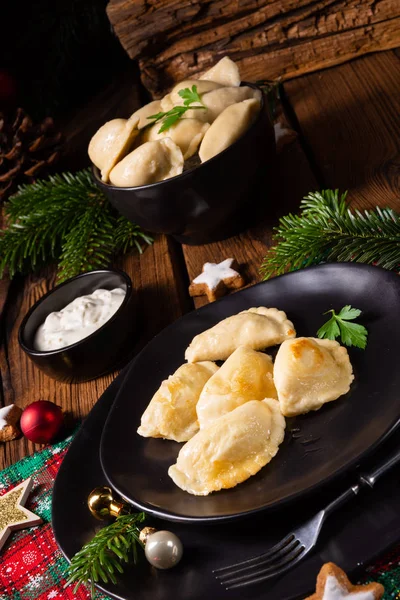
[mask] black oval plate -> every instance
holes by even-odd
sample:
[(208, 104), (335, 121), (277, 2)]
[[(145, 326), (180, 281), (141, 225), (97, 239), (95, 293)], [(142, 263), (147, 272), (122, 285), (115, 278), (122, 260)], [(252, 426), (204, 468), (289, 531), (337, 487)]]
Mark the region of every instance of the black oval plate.
[[(100, 455), (103, 469), (110, 483), (122, 496), (147, 513), (177, 521), (219, 521), (233, 519), (264, 510), (278, 507), (318, 488), (353, 466), (387, 436), (395, 426), (400, 416), (400, 371), (398, 367), (398, 345), (400, 338), (400, 279), (397, 275), (378, 268), (351, 263), (322, 265), (291, 273), (251, 287), (186, 315), (165, 329), (149, 343), (134, 361), (108, 417), (102, 437)], [(168, 467), (174, 463), (182, 444), (159, 439), (146, 439), (136, 433), (142, 413), (162, 381), (183, 363), (185, 349), (195, 335), (212, 326), (222, 319), (252, 306), (273, 306), (285, 311), (296, 327), (298, 336), (314, 336), (327, 317), (322, 314), (332, 308), (339, 310), (347, 303), (362, 310), (362, 323), (368, 328), (369, 336), (366, 351), (350, 348), (349, 352), (355, 375), (355, 380), (348, 395), (323, 407), (318, 411), (287, 420), (285, 439), (276, 457), (256, 475), (232, 489), (218, 492), (205, 497), (196, 497), (179, 489), (167, 475)], [(314, 443), (303, 443), (312, 438)]]

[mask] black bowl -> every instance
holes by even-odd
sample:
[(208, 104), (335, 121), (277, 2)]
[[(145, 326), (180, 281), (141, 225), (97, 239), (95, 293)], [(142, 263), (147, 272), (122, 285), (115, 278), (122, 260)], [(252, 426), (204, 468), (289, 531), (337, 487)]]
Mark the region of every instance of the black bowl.
[[(33, 362), (50, 377), (65, 382), (82, 382), (98, 377), (117, 368), (129, 354), (133, 345), (133, 336), (135, 325), (135, 299), (130, 278), (126, 273), (116, 270), (97, 270), (76, 276), (57, 286), (40, 299), (28, 312), (24, 318), (19, 329), (18, 339), (22, 348)], [(115, 314), (99, 329), (80, 341), (60, 349), (48, 351), (39, 351), (34, 349), (34, 337), (37, 330), (51, 312), (59, 311), (77, 297), (91, 293), (100, 288), (111, 290), (120, 286), (127, 291), (123, 302)]]
[[(118, 187), (102, 182), (97, 168), (93, 166), (93, 176), (96, 183), (119, 213), (148, 231), (173, 235), (180, 242), (190, 244), (200, 244), (220, 240), (237, 233), (247, 227), (249, 215), (260, 198), (260, 190), (263, 189), (263, 202), (267, 202), (267, 194), (265, 185), (270, 165), (275, 161), (275, 141), (273, 128), (263, 95), (261, 109), (255, 122), (240, 138), (225, 150), (209, 160), (172, 178), (149, 185), (133, 187)], [(258, 89), (255, 85), (244, 82), (242, 84)]]

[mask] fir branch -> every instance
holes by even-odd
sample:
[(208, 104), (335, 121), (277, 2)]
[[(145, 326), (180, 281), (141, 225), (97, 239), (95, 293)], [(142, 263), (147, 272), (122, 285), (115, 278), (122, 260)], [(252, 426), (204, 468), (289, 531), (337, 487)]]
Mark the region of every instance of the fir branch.
[(143, 251), (140, 243), (143, 239), (147, 244), (151, 245), (153, 241), (153, 238), (142, 231), (139, 226), (129, 221), (124, 217), (120, 216), (116, 222), (116, 227), (113, 235), (114, 237), (115, 251), (125, 253), (132, 248), (136, 248), (141, 255)]
[(80, 585), (90, 583), (91, 597), (95, 597), (95, 584), (101, 580), (105, 583), (117, 583), (115, 572), (124, 573), (123, 564), (128, 564), (132, 558), (135, 564), (137, 560), (137, 546), (144, 547), (139, 538), (140, 530), (138, 526), (145, 518), (144, 512), (135, 514), (130, 514), (118, 517), (113, 523), (99, 530), (91, 541), (84, 545), (80, 551), (74, 555), (68, 568), (66, 587), (75, 582), (74, 595)]
[(126, 252), (134, 246), (141, 252), (141, 242), (151, 243), (153, 239), (138, 227), (116, 213), (104, 195), (93, 182), (89, 170), (84, 170), (75, 174), (65, 173), (34, 184), (22, 186), (17, 194), (9, 199), (5, 207), (5, 217), (8, 227), (0, 233), (0, 278), (7, 267), (12, 278), (18, 272), (34, 271), (41, 266), (56, 261), (60, 262), (58, 278), (61, 281), (85, 271), (107, 266), (116, 252)]
[(78, 272), (82, 272), (96, 269), (108, 264), (110, 257), (113, 253), (114, 246), (113, 241), (113, 222), (109, 205), (102, 202), (90, 202), (81, 216), (74, 226), (65, 236), (61, 254), (58, 266), (58, 276), (59, 280), (64, 280), (74, 276)]
[(400, 214), (388, 208), (361, 211), (348, 208), (345, 193), (340, 196), (338, 190), (324, 190), (325, 191), (311, 193), (303, 199), (300, 205), (300, 214), (296, 215), (290, 214), (281, 218), (275, 230), (274, 240), (277, 244), (270, 249), (264, 259), (260, 270), (264, 280), (273, 276), (323, 262), (347, 262), (352, 261), (378, 265), (387, 269), (400, 269)]

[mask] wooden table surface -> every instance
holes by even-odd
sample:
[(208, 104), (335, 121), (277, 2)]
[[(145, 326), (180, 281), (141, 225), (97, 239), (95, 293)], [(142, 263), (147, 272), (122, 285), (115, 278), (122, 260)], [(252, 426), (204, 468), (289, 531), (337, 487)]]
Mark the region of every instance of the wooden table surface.
[[(295, 130), (298, 136), (279, 151), (276, 181), (265, 193), (265, 214), (258, 225), (237, 236), (224, 241), (202, 246), (183, 246), (162, 235), (141, 255), (134, 253), (119, 260), (117, 266), (129, 273), (139, 297), (140, 334), (137, 344), (137, 351), (159, 331), (184, 313), (205, 303), (205, 298), (190, 299), (187, 285), (201, 270), (205, 261), (217, 262), (228, 257), (236, 257), (250, 285), (259, 281), (259, 266), (271, 241), (272, 229), (280, 215), (297, 210), (301, 198), (310, 191), (320, 188), (337, 188), (348, 191), (351, 205), (360, 209), (386, 205), (400, 212), (400, 50), (373, 54), (324, 71), (314, 73), (286, 82), (283, 87), (282, 105), (277, 118), (284, 126)], [(19, 325), (28, 308), (54, 285), (55, 273), (50, 269), (39, 274), (15, 279), (11, 284), (6, 280), (0, 281), (0, 406), (15, 403), (22, 407), (38, 399), (50, 400), (61, 406), (70, 424), (86, 415), (117, 373), (87, 383), (68, 385), (49, 379), (30, 362), (19, 347), (17, 339)], [(85, 155), (87, 140), (105, 119), (131, 113), (138, 105), (138, 94), (128, 81), (123, 84), (113, 85), (84, 109), (66, 126), (71, 156)], [(22, 437), (17, 440), (0, 444), (0, 469), (41, 448)]]

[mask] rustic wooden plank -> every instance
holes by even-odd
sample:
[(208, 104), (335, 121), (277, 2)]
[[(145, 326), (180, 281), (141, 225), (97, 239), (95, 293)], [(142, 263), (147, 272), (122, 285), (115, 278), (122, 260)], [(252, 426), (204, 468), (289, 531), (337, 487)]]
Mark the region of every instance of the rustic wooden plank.
[[(233, 4), (228, 0), (206, 0), (191, 3), (185, 6), (180, 0), (158, 0), (150, 2), (142, 0), (111, 0), (107, 6), (107, 14), (122, 45), (132, 60), (148, 54), (159, 32), (166, 36), (170, 43), (176, 40), (179, 35), (175, 28), (178, 23), (183, 36), (193, 35), (196, 31), (207, 30), (210, 25), (218, 26), (222, 23), (242, 18), (250, 18), (257, 10), (261, 13), (259, 18), (270, 19), (278, 17), (281, 12), (288, 12), (296, 8), (301, 8), (309, 4), (311, 0), (282, 0), (269, 2), (265, 7), (263, 0), (251, 0)], [(157, 10), (158, 23), (154, 24), (154, 14)], [(165, 45), (160, 50), (166, 50)], [(133, 23), (138, 27), (132, 27)]]
[[(17, 338), (19, 326), (28, 309), (45, 293), (52, 288), (55, 282), (54, 272), (46, 272), (38, 276), (30, 276), (21, 282), (8, 312), (6, 322), (6, 333), (7, 351), (0, 356), (0, 366), (3, 382), (4, 404), (15, 402), (22, 407), (36, 400), (51, 400), (60, 406), (67, 415), (70, 428), (73, 422), (86, 416), (99, 397), (112, 381), (116, 372), (91, 382), (69, 385), (52, 380), (35, 367), (19, 347)], [(181, 270), (181, 249), (174, 241), (163, 236), (159, 236), (153, 246), (147, 248), (142, 255), (134, 253), (119, 260), (117, 265), (129, 274), (138, 297), (138, 327), (135, 351), (139, 350), (154, 335), (193, 306), (183, 282), (183, 274)], [(0, 470), (39, 448), (24, 438), (0, 445)]]
[[(296, 211), (302, 197), (311, 190), (317, 189), (318, 186), (307, 159), (298, 139), (292, 139), (286, 144), (278, 146), (277, 163), (271, 174), (270, 187), (265, 190), (265, 202), (261, 199), (260, 203), (262, 207), (258, 223), (239, 235), (222, 241), (200, 246), (182, 246), (190, 281), (200, 273), (205, 262), (220, 262), (226, 258), (233, 257), (238, 261), (241, 271), (246, 279), (247, 285), (251, 285), (260, 281), (259, 267), (267, 250), (271, 246), (272, 228), (276, 225), (279, 216), (290, 211)], [(276, 120), (285, 128), (290, 128), (291, 124), (280, 106)], [(203, 296), (194, 298), (196, 308), (207, 303), (207, 298)]]
[(153, 1), (143, 0), (110, 0), (107, 7), (108, 16), (123, 46), (131, 58), (138, 59), (144, 84), (154, 94), (160, 94), (173, 83), (196, 75), (209, 67), (224, 55), (228, 55), (238, 62), (244, 80), (281, 77), (285, 79), (334, 65), (369, 52), (393, 48), (400, 45), (400, 7), (397, 0), (297, 0), (252, 0), (234, 3), (223, 0), (192, 0), (185, 2), (174, 0)]
[[(317, 37), (328, 36), (335, 33), (381, 22), (399, 16), (397, 5), (391, 0), (385, 0), (374, 4), (368, 0), (342, 0), (338, 2), (330, 0), (321, 0), (315, 3), (304, 0), (293, 3), (291, 0), (280, 0), (279, 2), (255, 3), (252, 8), (254, 12), (250, 12), (252, 3), (246, 3), (246, 12), (237, 14), (234, 10), (243, 11), (243, 5), (237, 4), (234, 9), (231, 3), (225, 3), (226, 19), (217, 13), (219, 2), (213, 2), (209, 5), (210, 11), (201, 19), (192, 19), (177, 31), (172, 28), (166, 32), (165, 46), (162, 50), (162, 60), (171, 59), (185, 52), (195, 51), (199, 46), (199, 40), (196, 44), (197, 35), (201, 31), (201, 47), (210, 47), (218, 41), (216, 50), (221, 51), (220, 46), (229, 44), (229, 52), (241, 52), (242, 56), (251, 49), (255, 53), (267, 45), (284, 47), (294, 43)], [(302, 64), (298, 61), (292, 68), (297, 68)], [(223, 39), (225, 44), (220, 43)]]
[(400, 96), (399, 92), (400, 70), (400, 60), (393, 51), (368, 56), (320, 73), (310, 75), (288, 82), (285, 88), (288, 99), (298, 118), (304, 139), (309, 147), (326, 186), (349, 191), (349, 196), (354, 206), (365, 208), (377, 205), (391, 207), (399, 211), (400, 186), (399, 171), (400, 147)]
[(243, 80), (278, 79), (285, 80), (340, 64), (362, 55), (394, 48), (400, 45), (400, 16), (381, 23), (370, 24), (347, 31), (343, 31), (320, 38), (310, 38), (287, 47), (281, 47), (278, 43), (268, 44), (265, 50), (253, 55), (250, 39), (246, 52), (235, 48), (230, 52), (230, 47), (223, 46), (221, 50), (214, 51), (207, 48), (174, 56), (173, 59), (162, 62), (163, 56), (159, 55), (153, 59), (141, 59), (139, 63), (142, 71), (142, 80), (145, 86), (156, 95), (162, 95), (165, 88), (186, 78), (195, 78), (203, 69), (199, 70), (199, 65), (212, 64), (225, 55), (230, 55), (238, 64)]

